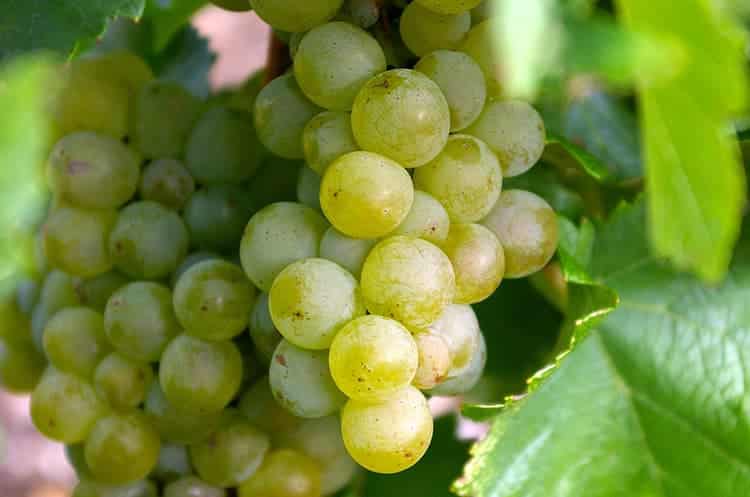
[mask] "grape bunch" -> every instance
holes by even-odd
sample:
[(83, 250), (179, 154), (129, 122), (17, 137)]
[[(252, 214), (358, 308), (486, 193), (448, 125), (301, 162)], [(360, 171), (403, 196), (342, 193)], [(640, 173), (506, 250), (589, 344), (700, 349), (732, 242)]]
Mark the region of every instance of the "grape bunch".
[(540, 159), (546, 141), (543, 120), (530, 104), (502, 97), (499, 68), (492, 52), (492, 20), (478, 0), (416, 0), (410, 3), (367, 0), (250, 0), (250, 6), (288, 42), (293, 67), (262, 85), (265, 74), (254, 75), (244, 87), (200, 100), (177, 83), (157, 78), (141, 58), (124, 50), (80, 58), (61, 68), (49, 114), (55, 137), (45, 169), (53, 196), (38, 238), (36, 273), (21, 282), (15, 294), (0, 301), (0, 381), (10, 391), (31, 392), (31, 416), (40, 433), (63, 443), (80, 479), (74, 497), (222, 497), (231, 489), (241, 497), (315, 497), (331, 495), (349, 485), (360, 466), (377, 473), (397, 473), (417, 464), (430, 445), (434, 426), (426, 396), (458, 396), (474, 388), (486, 365), (486, 343), (472, 305), (489, 298), (505, 278), (522, 278), (542, 269), (554, 255), (558, 238), (556, 214), (543, 199), (527, 191), (502, 189), (503, 179), (525, 173)]

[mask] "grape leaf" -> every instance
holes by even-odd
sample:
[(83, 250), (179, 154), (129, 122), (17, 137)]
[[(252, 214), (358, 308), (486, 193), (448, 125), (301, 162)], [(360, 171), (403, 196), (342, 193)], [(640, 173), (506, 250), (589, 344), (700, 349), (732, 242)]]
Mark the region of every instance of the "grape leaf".
[(145, 0), (86, 0), (64, 1), (30, 0), (6, 0), (2, 6), (2, 15), (0, 19), (0, 60), (19, 53), (35, 50), (49, 50), (62, 52), (66, 55), (71, 52), (79, 41), (92, 39), (102, 33), (109, 19), (121, 16), (137, 18), (143, 13)]
[(544, 152), (544, 160), (564, 169), (573, 169), (580, 168), (591, 177), (601, 183), (613, 183), (615, 178), (612, 172), (600, 160), (587, 150), (563, 137), (550, 132), (547, 135), (546, 146)]
[(750, 372), (744, 366), (750, 359), (750, 242), (741, 243), (730, 276), (721, 287), (708, 287), (694, 277), (677, 273), (663, 260), (651, 255), (645, 229), (645, 203), (618, 209), (610, 221), (597, 235), (590, 266), (593, 276), (618, 291), (622, 303), (541, 382), (533, 392), (497, 417), (487, 438), (475, 447), (464, 477), (454, 486), (460, 495), (476, 497), (563, 496), (609, 497), (622, 495), (650, 497), (722, 497), (750, 495), (750, 425), (748, 395)]

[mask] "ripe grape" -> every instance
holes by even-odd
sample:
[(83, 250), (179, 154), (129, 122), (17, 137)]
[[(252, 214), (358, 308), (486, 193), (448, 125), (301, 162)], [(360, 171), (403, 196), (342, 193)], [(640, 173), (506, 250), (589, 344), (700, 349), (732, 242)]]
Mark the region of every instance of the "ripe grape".
[(299, 260), (318, 255), (320, 240), (328, 225), (325, 219), (313, 209), (298, 203), (281, 202), (265, 207), (253, 216), (247, 226), (241, 242), (240, 253), (243, 268), (253, 283), (263, 291), (268, 292), (276, 276), (288, 265)]
[(361, 280), (362, 292), (367, 308), (371, 313), (394, 318), (411, 330), (425, 328), (438, 318), (447, 305), (451, 303), (455, 294), (455, 277), (450, 261), (444, 253), (434, 245), (424, 240), (402, 236), (395, 236), (386, 239), (374, 247), (366, 259), (362, 272)]
[(294, 0), (250, 0), (250, 4), (257, 14), (262, 19), (274, 28), (289, 32), (298, 32), (307, 31), (316, 26), (324, 23), (333, 17), (343, 4), (343, 0), (318, 0), (307, 2), (301, 2)]
[(73, 278), (69, 275), (57, 270), (52, 270), (46, 277), (42, 286), (38, 302), (32, 311), (31, 326), (32, 335), (34, 343), (40, 352), (43, 351), (42, 339), (45, 326), (50, 318), (61, 309), (68, 307), (77, 306), (81, 304), (81, 300), (75, 289)]
[[(131, 99), (135, 98), (141, 88), (154, 79), (153, 71), (145, 61), (139, 56), (126, 49), (109, 47), (109, 51), (91, 56), (84, 55), (75, 61), (80, 67), (84, 67), (93, 74), (105, 77), (125, 86)], [(117, 29), (117, 20), (109, 26), (109, 30)], [(100, 47), (103, 40), (99, 40)], [(134, 26), (135, 23), (128, 23)]]
[(478, 346), (475, 350), (468, 365), (460, 374), (450, 377), (434, 388), (427, 392), (431, 395), (448, 396), (453, 396), (465, 394), (475, 387), (483, 373), (486, 364), (487, 352), (485, 337), (480, 333)]
[(38, 352), (32, 343), (25, 341), (15, 341), (0, 335), (0, 385), (6, 390), (15, 393), (27, 393), (32, 391), (36, 386), (43, 373), (46, 363), (44, 356)]
[(116, 271), (111, 271), (88, 279), (77, 278), (73, 280), (73, 288), (81, 304), (103, 313), (105, 310), (107, 302), (114, 293), (128, 283), (129, 279)]
[(505, 272), (505, 260), (503, 248), (495, 235), (487, 228), (479, 224), (453, 224), (446, 242), (440, 246), (452, 262), (456, 278), (456, 295), (453, 302), (461, 304), (471, 304), (481, 302), (490, 296), (499, 287)]
[(424, 165), (435, 157), (443, 148), (447, 140), (450, 128), (450, 112), (447, 102), (438, 85), (420, 72), (406, 69), (396, 69), (382, 73), (368, 81), (358, 93), (353, 106), (351, 119), (353, 132), (357, 142), (362, 149), (381, 154), (396, 161), (404, 167), (412, 168)]
[(471, 27), (471, 17), (469, 12), (463, 12), (456, 14), (441, 14), (428, 9), (416, 2), (412, 2), (404, 9), (400, 23), (400, 34), (406, 46), (417, 56), (422, 56), (434, 51), (442, 49), (455, 49), (460, 45)]
[(365, 309), (357, 282), (353, 276), (335, 263), (319, 258), (308, 258), (289, 265), (277, 276), (269, 293), (269, 309), (274, 323), (279, 332), (288, 340), (299, 347), (315, 350), (320, 350), (329, 348), (334, 337), (342, 325), (352, 319), (365, 314)]
[(271, 390), (269, 377), (264, 376), (251, 385), (241, 396), (238, 408), (242, 415), (253, 425), (275, 438), (284, 433), (295, 428), (302, 420), (294, 416), (277, 402)]
[(280, 449), (269, 453), (262, 465), (253, 477), (241, 484), (238, 490), (239, 497), (321, 497), (321, 469), (313, 459), (299, 452), (288, 449)]
[(439, 245), (447, 238), (450, 227), (450, 221), (448, 213), (442, 204), (429, 194), (419, 190), (415, 190), (414, 195), (414, 201), (408, 215), (393, 233), (395, 235), (403, 235), (422, 238), (428, 241)]
[(454, 132), (462, 130), (474, 122), (480, 115), (485, 105), (487, 93), (485, 78), (481, 68), (471, 57), (462, 52), (446, 50), (438, 50), (424, 56), (416, 65), (415, 69), (432, 79), (440, 88), (446, 98), (451, 113), (451, 131)]
[(78, 375), (84, 378), (90, 378), (99, 362), (110, 352), (110, 346), (105, 335), (103, 317), (99, 312), (83, 307), (73, 307), (64, 309), (55, 314), (46, 325), (43, 337), (43, 344), (45, 353), (51, 364), (60, 371)]
[(481, 0), (415, 0), (415, 2), (432, 11), (444, 14), (455, 14), (468, 11), (474, 8), (481, 3)]
[[(364, 29), (370, 28), (376, 24), (380, 17), (380, 7), (379, 0), (345, 0), (344, 5), (336, 18), (344, 20)], [(328, 493), (324, 489), (324, 494)]]
[(135, 408), (145, 399), (148, 388), (154, 378), (154, 374), (150, 365), (131, 360), (117, 353), (111, 353), (100, 362), (94, 371), (94, 385), (99, 396), (115, 409), (124, 409)]
[(186, 444), (194, 444), (204, 441), (220, 426), (222, 411), (204, 414), (200, 414), (194, 411), (176, 408), (166, 397), (158, 381), (153, 381), (148, 391), (144, 405), (144, 410), (158, 431), (163, 440), (175, 443)]
[(268, 294), (264, 292), (259, 295), (252, 310), (248, 328), (258, 356), (267, 367), (270, 363), (276, 348), (283, 338), (274, 325), (270, 314), (269, 305), (269, 298)]
[(432, 161), (416, 171), (414, 179), (417, 187), (432, 195), (444, 206), (450, 217), (451, 221), (461, 223), (477, 222), (487, 215), (499, 197), (502, 186), (502, 173), (497, 159), (491, 149), (481, 140), (469, 135), (452, 135), (441, 153)]
[(370, 315), (353, 320), (341, 329), (334, 340), (330, 352), (330, 369), (337, 386), (350, 398), (364, 402), (374, 402), (387, 400), (412, 382), (418, 367), (419, 356), (416, 344), (409, 331), (396, 321), (375, 315)]
[(504, 177), (513, 177), (524, 173), (534, 166), (541, 157), (545, 146), (546, 133), (543, 120), (537, 111), (526, 102), (511, 100), (504, 101), (496, 100), (490, 100), (479, 117), (465, 132), (481, 139), (495, 152), (502, 167)]
[(346, 22), (331, 22), (315, 28), (308, 32), (301, 41), (294, 58), (294, 74), (301, 89), (310, 100), (322, 107), (332, 110), (346, 111), (351, 109), (357, 93), (368, 79), (386, 70), (386, 61), (384, 53), (375, 39), (364, 30)]
[(449, 377), (455, 377), (467, 370), (479, 347), (481, 333), (476, 315), (470, 305), (454, 304), (448, 306), (439, 318), (429, 326), (428, 330), (442, 337), (448, 345), (451, 356), (451, 368), (448, 374)]
[(388, 474), (400, 472), (416, 464), (429, 447), (433, 432), (433, 419), (424, 395), (413, 387), (405, 387), (384, 403), (372, 403), (349, 400), (342, 412), (342, 433), (347, 450), (356, 461), (370, 471)]
[(355, 278), (359, 279), (362, 267), (367, 256), (372, 248), (377, 243), (377, 239), (360, 239), (348, 237), (335, 229), (334, 227), (330, 227), (324, 234), (320, 244), (320, 256), (325, 259), (329, 260), (336, 263), (351, 273)]
[(192, 475), (193, 469), (187, 446), (174, 444), (168, 444), (162, 443), (157, 464), (149, 477), (164, 482), (170, 482)]
[(297, 197), (301, 203), (317, 210), (321, 210), (320, 201), (320, 194), (321, 177), (314, 171), (310, 168), (305, 166), (300, 169), (297, 184)]
[(187, 203), (183, 217), (190, 233), (190, 239), (192, 244), (206, 250), (213, 250), (225, 252), (235, 250), (242, 236), (243, 231), (253, 212), (252, 200), (244, 189), (235, 185), (214, 185), (199, 190), (192, 195)]
[(489, 19), (474, 26), (469, 32), (460, 48), (460, 50), (474, 59), (480, 66), (484, 74), (486, 82), (488, 96), (497, 97), (502, 96), (503, 71), (502, 60), (496, 48), (495, 35), (501, 28), (496, 20)]
[(414, 335), (414, 339), (417, 346), (419, 357), (419, 364), (413, 382), (414, 386), (422, 390), (433, 388), (441, 383), (446, 379), (451, 368), (452, 363), (450, 350), (444, 338), (436, 333), (428, 332), (421, 332)]
[(140, 172), (140, 157), (134, 151), (108, 135), (86, 131), (81, 131), (66, 136), (56, 143), (48, 160), (48, 174), (52, 190), (62, 199), (84, 208), (105, 209), (118, 207), (128, 201), (135, 193)]
[(327, 111), (319, 114), (312, 118), (306, 125), (303, 132), (303, 142), (304, 156), (308, 166), (322, 176), (332, 162), (343, 155), (357, 150), (358, 148), (351, 129), (351, 118), (349, 113), (343, 112)]
[(139, 186), (139, 191), (142, 199), (157, 202), (168, 208), (175, 210), (181, 210), (195, 190), (195, 182), (183, 163), (174, 159), (160, 159), (152, 162), (144, 169)]
[(249, 312), (255, 302), (256, 292), (239, 266), (219, 259), (213, 259), (198, 263), (183, 274), (178, 281), (174, 289), (173, 304), (177, 317), (187, 334), (207, 340), (227, 340), (239, 334), (248, 326)]
[(226, 491), (221, 488), (213, 486), (205, 482), (194, 476), (186, 476), (169, 484), (165, 487), (163, 497), (226, 497)]
[(359, 151), (347, 154), (341, 157), (328, 167), (321, 183), (320, 199), (323, 212), (337, 230), (353, 238), (376, 238), (386, 235), (398, 227), (408, 214), (413, 201), (413, 186), (409, 174), (397, 163), (376, 153)]
[(180, 277), (192, 267), (202, 262), (207, 260), (222, 259), (222, 257), (212, 252), (204, 251), (198, 251), (192, 253), (187, 256), (173, 273), (170, 279), (170, 286), (174, 288), (176, 285)]
[(509, 278), (521, 278), (541, 270), (552, 258), (557, 248), (559, 237), (557, 217), (554, 211), (544, 199), (530, 192), (519, 190), (509, 190), (504, 192), (492, 210), (482, 222), (487, 227), (497, 236), (504, 248), (506, 267), (505, 276)]

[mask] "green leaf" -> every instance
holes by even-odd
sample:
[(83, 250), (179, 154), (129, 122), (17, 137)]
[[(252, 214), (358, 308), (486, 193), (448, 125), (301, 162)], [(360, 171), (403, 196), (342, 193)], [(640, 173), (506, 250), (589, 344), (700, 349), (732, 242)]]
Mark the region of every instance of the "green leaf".
[(543, 159), (563, 169), (580, 169), (592, 178), (601, 183), (612, 183), (616, 180), (614, 174), (595, 156), (580, 146), (575, 144), (563, 137), (551, 132), (547, 134), (547, 145), (544, 151)]
[(645, 204), (641, 203), (617, 210), (610, 223), (597, 234), (591, 264), (593, 276), (615, 289), (622, 299), (618, 309), (561, 361), (560, 365), (532, 393), (497, 417), (487, 438), (475, 447), (473, 459), (456, 487), (461, 495), (476, 497), (565, 496), (608, 497), (624, 495), (635, 497), (722, 497), (750, 495), (750, 425), (748, 421), (750, 373), (745, 366), (750, 359), (750, 243), (742, 243), (729, 278), (721, 287), (708, 287), (694, 277), (678, 273), (650, 252), (645, 229)]
[(143, 12), (145, 0), (85, 0), (63, 1), (28, 0), (7, 0), (3, 3), (0, 21), (0, 61), (16, 54), (35, 50), (46, 50), (59, 51), (67, 55), (72, 52), (78, 41), (93, 39), (101, 33), (108, 21), (119, 16), (138, 18)]
[(720, 18), (708, 2), (699, 0), (684, 0), (676, 10), (674, 2), (666, 0), (619, 0), (620, 8), (626, 23), (631, 29), (673, 39), (682, 46), (686, 59), (685, 67), (675, 78), (657, 85), (642, 79), (639, 83), (642, 129), (648, 175), (647, 188), (649, 199), (650, 234), (657, 252), (672, 259), (680, 268), (690, 268), (706, 280), (717, 282), (724, 276), (738, 235), (745, 198), (745, 177), (733, 138), (725, 132), (730, 116), (744, 106), (748, 82), (745, 73), (744, 43), (736, 28)]
[(164, 49), (176, 33), (185, 25), (195, 12), (206, 4), (206, 0), (148, 0), (146, 6), (144, 18), (148, 20), (152, 26), (153, 32), (153, 50), (158, 52)]
[(520, 189), (532, 192), (544, 198), (554, 209), (558, 213), (572, 219), (577, 219), (583, 212), (583, 200), (580, 194), (563, 184), (555, 170), (551, 167), (542, 163), (536, 166), (523, 175), (504, 179), (503, 189)]

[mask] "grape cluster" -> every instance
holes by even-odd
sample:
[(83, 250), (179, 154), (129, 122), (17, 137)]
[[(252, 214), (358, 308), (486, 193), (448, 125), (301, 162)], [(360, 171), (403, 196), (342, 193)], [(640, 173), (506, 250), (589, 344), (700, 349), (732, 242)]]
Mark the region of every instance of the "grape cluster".
[(0, 301), (0, 379), (10, 391), (31, 391), (31, 417), (41, 433), (64, 444), (81, 480), (74, 497), (223, 496), (234, 487), (240, 497), (317, 497), (336, 493), (351, 481), (359, 465), (373, 472), (396, 473), (413, 466), (428, 450), (434, 426), (425, 395), (461, 395), (478, 383), (486, 361), (485, 340), (471, 305), (490, 297), (504, 278), (522, 278), (543, 268), (555, 252), (558, 237), (555, 213), (544, 200), (529, 192), (502, 189), (503, 178), (523, 174), (539, 160), (545, 143), (544, 122), (530, 104), (502, 98), (490, 37), (492, 20), (472, 15), (478, 0), (421, 0), (385, 3), (372, 0), (249, 0), (254, 10), (289, 41), (294, 67), (260, 88), (261, 74), (237, 90), (200, 100), (176, 83), (157, 79), (142, 60), (126, 51), (81, 58), (62, 68), (50, 117), (57, 137), (45, 168), (54, 196), (39, 237), (39, 276), (21, 282), (14, 297)]

